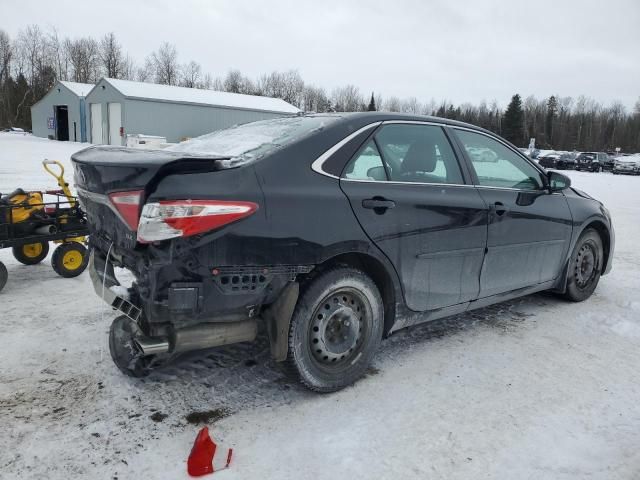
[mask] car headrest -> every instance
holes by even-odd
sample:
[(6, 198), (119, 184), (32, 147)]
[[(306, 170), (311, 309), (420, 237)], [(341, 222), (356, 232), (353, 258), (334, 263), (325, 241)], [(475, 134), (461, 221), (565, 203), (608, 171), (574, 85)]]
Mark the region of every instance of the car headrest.
[(402, 173), (424, 172), (429, 173), (435, 170), (437, 159), (434, 143), (426, 139), (420, 139), (413, 143), (409, 148), (402, 163)]

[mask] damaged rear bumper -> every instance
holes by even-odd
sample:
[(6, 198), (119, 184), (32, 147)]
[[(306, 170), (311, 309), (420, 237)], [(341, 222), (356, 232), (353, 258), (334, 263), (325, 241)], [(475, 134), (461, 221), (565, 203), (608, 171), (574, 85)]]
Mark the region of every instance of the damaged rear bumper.
[(142, 331), (143, 310), (117, 293), (120, 284), (116, 278), (113, 266), (104, 255), (94, 249), (91, 253), (89, 263), (90, 276), (96, 293), (102, 298), (114, 309), (125, 315), (131, 322), (135, 323), (133, 343), (142, 355), (174, 354), (248, 341), (253, 341), (258, 333), (257, 318), (247, 318), (231, 322), (203, 323), (185, 328), (175, 329), (171, 324), (163, 329), (163, 335), (149, 335)]
[(142, 314), (142, 310), (127, 299), (119, 295), (114, 291), (121, 285), (116, 278), (113, 266), (104, 256), (94, 249), (92, 249), (90, 255), (88, 268), (91, 280), (96, 294), (102, 298), (109, 306), (125, 315), (135, 322), (139, 321)]

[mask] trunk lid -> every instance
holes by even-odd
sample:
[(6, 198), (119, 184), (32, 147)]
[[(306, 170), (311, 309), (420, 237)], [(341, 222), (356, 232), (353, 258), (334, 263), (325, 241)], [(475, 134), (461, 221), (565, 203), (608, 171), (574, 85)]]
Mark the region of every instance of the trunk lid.
[(87, 215), (88, 222), (97, 243), (101, 241), (130, 249), (136, 246), (136, 233), (127, 223), (123, 216), (109, 196), (116, 192), (141, 192), (138, 214), (147, 196), (152, 193), (160, 180), (166, 176), (177, 173), (188, 173), (213, 172), (230, 168), (228, 158), (208, 155), (200, 155), (183, 152), (173, 152), (161, 150), (142, 150), (119, 147), (100, 146), (87, 148), (72, 156), (75, 186), (82, 206)]
[(116, 191), (133, 190), (147, 187), (158, 174), (161, 176), (177, 172), (188, 173), (215, 171), (230, 168), (226, 157), (159, 150), (142, 150), (120, 147), (101, 146), (88, 148), (76, 153), (72, 156), (75, 185), (80, 189), (94, 193), (107, 194)]

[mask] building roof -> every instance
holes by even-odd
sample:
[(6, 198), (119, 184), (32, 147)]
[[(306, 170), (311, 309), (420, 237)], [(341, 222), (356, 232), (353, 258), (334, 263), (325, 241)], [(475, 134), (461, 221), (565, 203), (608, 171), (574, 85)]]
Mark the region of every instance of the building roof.
[(79, 83), (75, 82), (61, 81), (59, 82), (75, 94), (80, 97), (84, 97), (88, 94), (90, 90), (94, 88), (94, 84)]
[(298, 113), (299, 109), (281, 99), (209, 90), (174, 86), (107, 78), (101, 79), (109, 84), (127, 98), (146, 100), (155, 100), (169, 102), (194, 104), (280, 113)]

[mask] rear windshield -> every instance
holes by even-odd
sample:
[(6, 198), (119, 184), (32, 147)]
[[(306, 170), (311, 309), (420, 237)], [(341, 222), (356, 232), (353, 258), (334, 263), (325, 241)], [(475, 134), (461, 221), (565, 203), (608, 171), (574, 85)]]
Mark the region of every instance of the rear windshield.
[(340, 117), (327, 115), (328, 116), (300, 116), (284, 117), (254, 122), (235, 126), (198, 137), (168, 148), (169, 151), (184, 152), (195, 154), (205, 154), (218, 156), (229, 157), (231, 166), (255, 161), (276, 150), (301, 138), (307, 134), (321, 130), (330, 123), (335, 121)]

